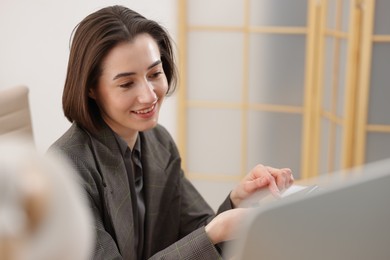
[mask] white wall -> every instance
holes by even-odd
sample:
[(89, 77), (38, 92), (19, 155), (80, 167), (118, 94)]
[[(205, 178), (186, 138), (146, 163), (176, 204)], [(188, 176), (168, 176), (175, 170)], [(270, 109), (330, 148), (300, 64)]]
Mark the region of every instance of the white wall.
[[(72, 30), (86, 15), (105, 6), (118, 4), (127, 6), (149, 18), (156, 20), (170, 31), (173, 38), (176, 39), (177, 23), (177, 10), (176, 0), (91, 0), (9, 0), (0, 0), (0, 90), (14, 85), (25, 84), (30, 88), (30, 104), (35, 142), (39, 151), (43, 152), (71, 125), (63, 115), (61, 99), (69, 52), (69, 41)], [(167, 99), (161, 112), (160, 123), (167, 127), (173, 136), (176, 136), (176, 100), (174, 96)]]

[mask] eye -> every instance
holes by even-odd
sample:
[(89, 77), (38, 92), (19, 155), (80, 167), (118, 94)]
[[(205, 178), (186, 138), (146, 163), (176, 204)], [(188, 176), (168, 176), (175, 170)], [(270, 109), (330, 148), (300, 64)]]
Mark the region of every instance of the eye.
[(158, 78), (162, 73), (163, 75), (162, 71), (158, 71), (154, 73), (152, 73), (149, 77), (150, 79), (154, 79)]
[(120, 88), (130, 88), (133, 84), (132, 80), (131, 82), (127, 82), (119, 85)]

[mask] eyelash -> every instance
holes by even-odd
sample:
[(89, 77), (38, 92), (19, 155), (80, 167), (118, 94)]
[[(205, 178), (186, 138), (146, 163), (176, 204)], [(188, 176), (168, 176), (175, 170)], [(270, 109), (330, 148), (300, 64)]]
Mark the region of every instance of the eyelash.
[(156, 78), (162, 74), (162, 72), (160, 71), (157, 72), (152, 74), (150, 78)]
[(126, 82), (128, 83), (120, 84), (119, 87), (124, 88), (128, 88), (132, 86), (133, 84), (133, 82)]
[[(163, 75), (163, 72), (159, 71), (157, 72), (156, 72), (150, 75), (149, 78), (154, 79), (158, 78), (162, 73)], [(120, 84), (119, 87), (124, 88), (128, 88), (132, 86), (134, 82), (130, 81), (132, 82), (123, 83), (125, 84)]]

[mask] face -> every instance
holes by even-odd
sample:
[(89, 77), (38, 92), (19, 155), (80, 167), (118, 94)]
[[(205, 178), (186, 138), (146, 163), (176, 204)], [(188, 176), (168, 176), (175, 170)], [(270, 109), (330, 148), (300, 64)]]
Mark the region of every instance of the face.
[(164, 73), (160, 57), (160, 52), (157, 44), (153, 38), (147, 34), (140, 34), (131, 42), (125, 42), (118, 45), (111, 50), (102, 62), (102, 73), (96, 88), (90, 90), (90, 97), (94, 99), (98, 105), (103, 119), (116, 133), (126, 140), (133, 139), (136, 137), (139, 131), (144, 131), (155, 127), (158, 121), (159, 111), (164, 98), (168, 89), (167, 79)]

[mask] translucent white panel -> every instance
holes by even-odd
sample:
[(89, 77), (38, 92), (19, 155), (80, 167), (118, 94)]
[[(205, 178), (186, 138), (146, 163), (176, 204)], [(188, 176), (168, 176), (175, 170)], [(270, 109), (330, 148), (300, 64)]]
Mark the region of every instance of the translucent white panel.
[(335, 169), (333, 169), (334, 171), (341, 170), (342, 155), (343, 139), (343, 129), (340, 125), (336, 125), (335, 140), (335, 147), (333, 151), (331, 151), (331, 152), (334, 157), (334, 158), (335, 166), (334, 164)]
[(350, 5), (351, 0), (341, 0), (342, 2), (342, 7), (341, 24), (341, 30), (345, 32), (348, 32), (349, 30), (349, 22), (351, 10)]
[(201, 173), (209, 173), (233, 175), (238, 175), (241, 173), (240, 169), (241, 133), (241, 111), (237, 110), (207, 109), (198, 109), (192, 108), (188, 110), (188, 137), (187, 141), (188, 169), (190, 172)]
[(341, 41), (340, 39), (339, 60), (339, 66), (338, 75), (339, 79), (337, 91), (337, 104), (336, 113), (338, 116), (343, 117), (344, 115), (344, 108), (346, 100), (345, 94), (346, 90), (346, 76), (347, 70), (348, 44), (346, 40), (342, 39)]
[(249, 80), (249, 98), (250, 102), (261, 103), (265, 103), (301, 106), (303, 102), (305, 65), (305, 36), (297, 35), (290, 35), (252, 34), (250, 38), (250, 57)]
[[(339, 30), (346, 32), (347, 32), (349, 27), (350, 7), (350, 0), (327, 0), (327, 16), (326, 25), (328, 29)], [(338, 24), (338, 20), (339, 22), (341, 24)]]
[(334, 65), (335, 59), (334, 60), (335, 46), (335, 39), (332, 37), (327, 36), (325, 40), (325, 53), (324, 57), (325, 61), (324, 68), (323, 86), (322, 95), (323, 95), (322, 104), (323, 109), (327, 111), (331, 111), (332, 99), (332, 92), (334, 81), (335, 75), (334, 71), (335, 63)]
[(390, 43), (375, 43), (373, 47), (372, 58), (371, 79), (369, 100), (368, 119), (369, 124), (390, 124), (390, 117), (389, 113), (390, 109), (390, 88), (389, 84), (390, 80)]
[(305, 27), (307, 23), (307, 0), (250, 0), (250, 24), (257, 26), (290, 26)]
[(340, 0), (328, 0), (327, 3), (327, 15), (326, 20), (327, 28), (332, 29), (336, 29), (336, 18), (337, 10), (337, 2)]
[(215, 211), (217, 211), (222, 202), (224, 201), (232, 189), (237, 185), (238, 181), (227, 181), (221, 180), (217, 181), (195, 180), (191, 180), (191, 181), (197, 189), (209, 204), (214, 210)]
[(244, 23), (244, 8), (243, 10), (244, 1), (240, 0), (187, 0), (188, 19), (189, 25), (198, 25), (219, 26), (217, 25), (226, 26), (242, 26)]
[(241, 33), (227, 32), (190, 32), (188, 42), (188, 98), (198, 100), (230, 101), (235, 102), (241, 101), (243, 69), (243, 60), (242, 56), (243, 48), (243, 37)]
[(320, 146), (319, 167), (319, 174), (324, 174), (329, 172), (329, 152), (331, 140), (330, 129), (330, 123), (328, 119), (323, 118), (321, 121), (321, 127)]
[(390, 133), (376, 133), (372, 132), (367, 134), (366, 147), (366, 163), (368, 163), (384, 159), (390, 158)]
[(374, 34), (382, 34), (389, 35), (390, 33), (390, 25), (389, 27), (390, 21), (390, 17), (389, 13), (390, 7), (390, 1), (388, 0), (376, 0), (375, 2), (375, 6), (374, 27)]
[(292, 169), (295, 178), (299, 178), (301, 167), (300, 168), (302, 145), (302, 117), (299, 115), (270, 112), (250, 111), (248, 115), (248, 171), (259, 163), (280, 168), (287, 167)]

